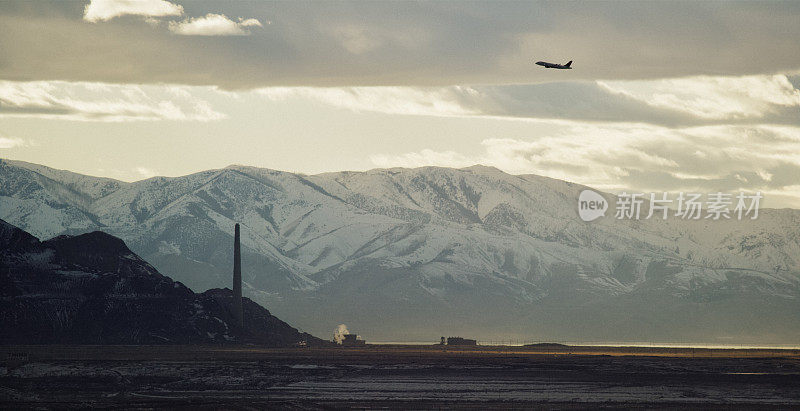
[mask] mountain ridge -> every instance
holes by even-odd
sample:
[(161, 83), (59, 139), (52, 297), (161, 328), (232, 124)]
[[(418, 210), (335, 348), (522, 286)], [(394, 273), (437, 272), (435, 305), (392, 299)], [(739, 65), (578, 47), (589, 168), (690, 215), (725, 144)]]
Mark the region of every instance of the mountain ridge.
[[(42, 184), (15, 165), (0, 162), (0, 181), (6, 189), (0, 189), (0, 216), (40, 234), (76, 233), (100, 227), (126, 240), (159, 269), (200, 291), (226, 284), (230, 236), (223, 228), (241, 221), (246, 294), (277, 309), (279, 314), (308, 329), (324, 332), (352, 317), (365, 324), (373, 335), (392, 337), (402, 331), (360, 316), (359, 308), (403, 323), (403, 308), (414, 317), (443, 317), (443, 307), (460, 307), (454, 316), (477, 313), (496, 329), (516, 325), (519, 334), (545, 333), (522, 319), (556, 294), (582, 305), (586, 298), (601, 305), (622, 297), (655, 292), (682, 307), (724, 294), (711, 305), (762, 295), (796, 302), (800, 268), (800, 209), (761, 209), (759, 219), (750, 221), (616, 220), (612, 216), (588, 224), (577, 217), (577, 195), (585, 186), (534, 175), (512, 175), (484, 166), (451, 169), (440, 167), (377, 169), (361, 172), (334, 172), (306, 175), (238, 165), (171, 178), (153, 178), (123, 185), (107, 193), (90, 178), (70, 174), (64, 184), (106, 194), (91, 203), (89, 218), (59, 188)], [(480, 307), (497, 305), (500, 299), (509, 299), (507, 312), (480, 314)], [(385, 299), (355, 304), (364, 295), (384, 295)], [(405, 301), (416, 301), (425, 311), (409, 308)], [(331, 311), (317, 308), (321, 304), (337, 307)], [(440, 332), (432, 324), (427, 332)], [(615, 198), (604, 192), (611, 205)]]
[(243, 299), (246, 317), (245, 328), (237, 327), (232, 310), (233, 293), (228, 289), (212, 289), (197, 295), (183, 285), (161, 274), (153, 267), (130, 250), (121, 239), (99, 231), (74, 236), (64, 235), (43, 241), (0, 219), (0, 327), (4, 331), (0, 337), (0, 344), (254, 344), (270, 346), (286, 346), (303, 342), (307, 344), (323, 344), (321, 340), (292, 328), (249, 299)]

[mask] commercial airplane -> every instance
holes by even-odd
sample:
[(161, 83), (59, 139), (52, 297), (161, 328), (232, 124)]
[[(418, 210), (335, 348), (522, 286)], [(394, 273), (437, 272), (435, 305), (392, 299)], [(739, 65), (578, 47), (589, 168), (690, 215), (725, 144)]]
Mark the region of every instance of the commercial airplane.
[(542, 66), (546, 68), (563, 69), (571, 69), (572, 60), (567, 63), (563, 65), (560, 64), (550, 63), (542, 61), (539, 61), (534, 64)]

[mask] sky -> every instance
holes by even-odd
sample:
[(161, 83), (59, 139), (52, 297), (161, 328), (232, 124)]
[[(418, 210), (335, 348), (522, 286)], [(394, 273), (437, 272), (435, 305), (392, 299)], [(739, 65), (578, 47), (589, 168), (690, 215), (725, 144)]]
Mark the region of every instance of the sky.
[[(90, 1), (2, 1), (0, 5), (0, 156), (93, 175), (133, 181), (158, 175), (173, 176), (239, 164), (305, 173), (395, 167), (490, 165), (512, 174), (537, 174), (584, 184), (606, 191), (673, 192), (762, 191), (766, 207), (800, 207), (800, 2), (374, 2), (94, 0)], [(548, 70), (533, 64), (540, 60), (562, 63), (573, 59), (572, 70)]]

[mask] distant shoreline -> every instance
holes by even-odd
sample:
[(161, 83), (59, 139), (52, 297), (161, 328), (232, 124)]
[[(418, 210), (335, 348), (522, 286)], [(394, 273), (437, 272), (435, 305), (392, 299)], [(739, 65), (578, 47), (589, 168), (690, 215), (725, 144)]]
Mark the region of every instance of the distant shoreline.
[[(745, 349), (786, 350), (800, 350), (800, 345), (790, 344), (725, 344), (703, 343), (677, 342), (585, 342), (563, 341), (554, 341), (516, 342), (515, 338), (508, 340), (496, 340), (478, 341), (478, 345), (485, 346), (501, 346), (518, 347), (523, 346), (557, 344), (566, 346), (589, 347), (630, 347), (653, 348), (680, 348), (695, 349), (699, 348), (708, 349)], [(439, 345), (438, 341), (368, 341), (369, 344), (378, 345)]]
[(369, 344), (359, 347), (322, 347), (270, 348), (255, 346), (225, 346), (159, 345), (155, 346), (115, 345), (20, 345), (0, 346), (0, 363), (12, 361), (33, 362), (48, 361), (97, 360), (121, 361), (134, 360), (138, 361), (157, 360), (180, 361), (233, 361), (274, 360), (289, 361), (303, 359), (308, 360), (312, 359), (344, 361), (370, 361), (386, 357), (443, 359), (450, 358), (485, 358), (513, 356), (527, 357), (548, 356), (616, 356), (694, 358), (800, 358), (800, 349), (756, 348), (710, 348), (615, 346), (586, 346), (549, 344), (520, 346), (497, 345), (453, 346), (434, 344), (423, 345), (407, 344)]

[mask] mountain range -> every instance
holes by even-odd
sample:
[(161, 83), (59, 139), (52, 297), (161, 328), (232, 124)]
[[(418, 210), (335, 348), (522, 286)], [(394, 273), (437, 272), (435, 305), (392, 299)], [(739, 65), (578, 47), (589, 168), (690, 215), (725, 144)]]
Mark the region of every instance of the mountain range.
[[(0, 218), (42, 238), (101, 230), (120, 238), (159, 271), (197, 291), (230, 286), (233, 225), (241, 222), (244, 294), (282, 318), (316, 335), (327, 335), (341, 322), (367, 339), (396, 341), (437, 340), (439, 336), (461, 334), (482, 340), (501, 339), (607, 342), (644, 341), (726, 343), (795, 343), (800, 335), (800, 209), (761, 209), (756, 220), (615, 219), (612, 214), (588, 223), (577, 216), (577, 196), (586, 186), (535, 175), (511, 175), (490, 167), (390, 169), (308, 175), (238, 165), (176, 177), (156, 177), (131, 183), (88, 176), (18, 161), (0, 160)], [(613, 205), (616, 196), (603, 195)]]

